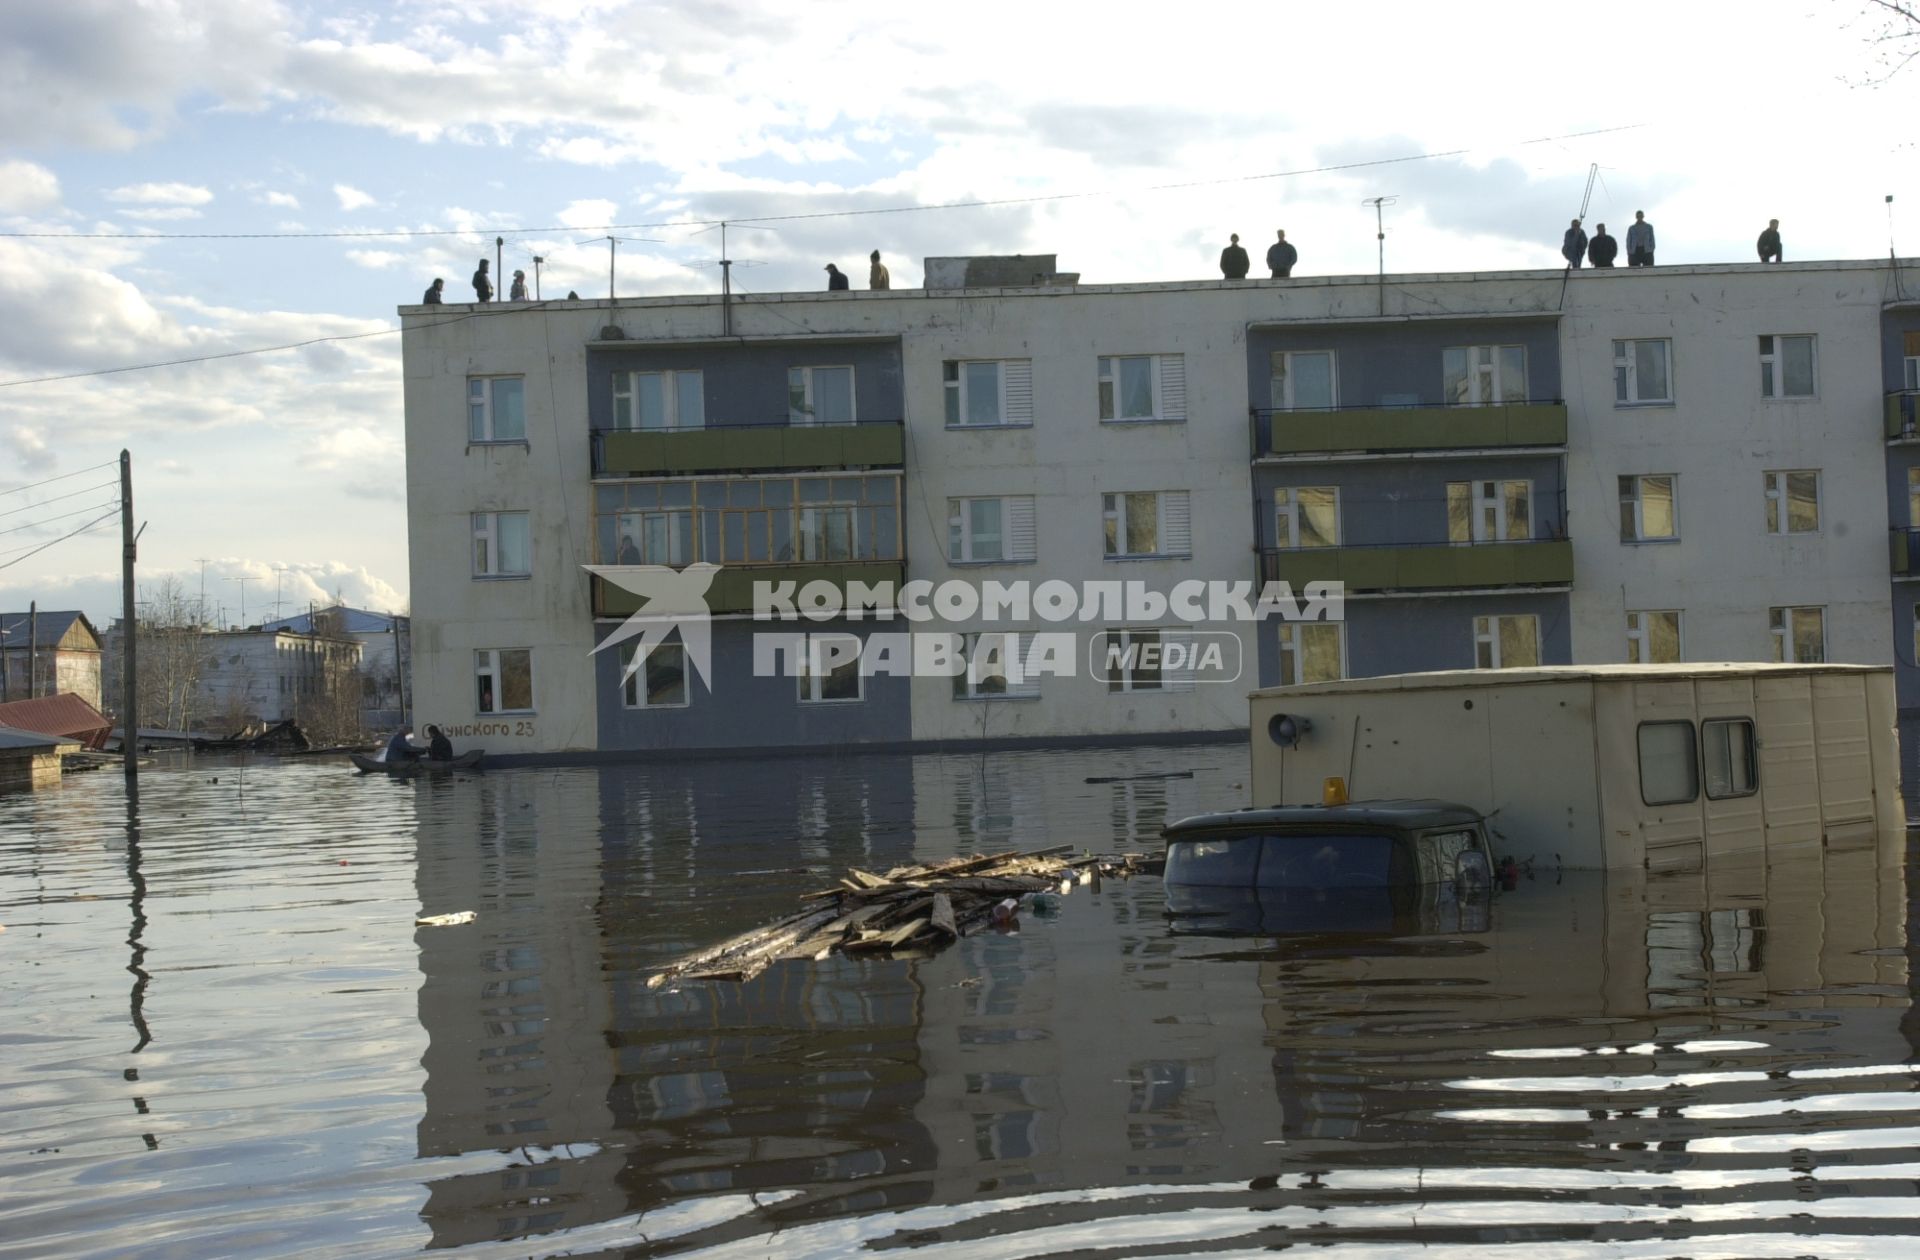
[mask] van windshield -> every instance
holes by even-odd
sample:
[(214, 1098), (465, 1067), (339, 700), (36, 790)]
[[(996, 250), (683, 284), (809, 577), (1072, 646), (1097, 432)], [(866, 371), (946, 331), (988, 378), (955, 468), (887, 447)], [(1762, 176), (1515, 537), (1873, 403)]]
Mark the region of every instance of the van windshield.
[(1406, 880), (1410, 871), (1395, 881), (1396, 842), (1390, 836), (1370, 834), (1247, 834), (1225, 839), (1176, 840), (1169, 845), (1164, 879), (1169, 885), (1271, 889), (1349, 887), (1383, 887)]

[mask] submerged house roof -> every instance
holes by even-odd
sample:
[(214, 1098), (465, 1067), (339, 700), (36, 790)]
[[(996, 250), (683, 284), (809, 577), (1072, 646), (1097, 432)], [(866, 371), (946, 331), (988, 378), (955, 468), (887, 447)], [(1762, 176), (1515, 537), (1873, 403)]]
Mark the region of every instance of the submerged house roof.
[(55, 695), (0, 704), (0, 726), (79, 742), (89, 748), (96, 749), (104, 745), (113, 724), (87, 700), (74, 693), (60, 693)]

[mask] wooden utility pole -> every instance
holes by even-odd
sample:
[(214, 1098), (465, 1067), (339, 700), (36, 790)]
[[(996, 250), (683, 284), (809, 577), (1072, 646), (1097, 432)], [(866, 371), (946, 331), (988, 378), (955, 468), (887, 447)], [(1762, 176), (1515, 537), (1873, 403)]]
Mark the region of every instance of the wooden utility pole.
[(137, 669), (135, 586), (136, 537), (134, 526), (130, 453), (124, 449), (120, 454), (121, 511), (123, 546), (122, 572), (123, 586), (122, 651), (122, 716), (124, 773), (131, 789), (137, 785), (138, 746)]

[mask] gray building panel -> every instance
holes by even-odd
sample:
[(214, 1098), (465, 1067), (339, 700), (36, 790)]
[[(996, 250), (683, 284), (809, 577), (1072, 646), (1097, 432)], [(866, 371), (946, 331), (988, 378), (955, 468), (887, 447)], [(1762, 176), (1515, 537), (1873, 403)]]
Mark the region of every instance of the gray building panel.
[(1553, 401), (1562, 398), (1557, 317), (1534, 320), (1427, 321), (1366, 325), (1308, 325), (1252, 328), (1248, 331), (1249, 401), (1255, 409), (1270, 406), (1270, 355), (1279, 351), (1334, 350), (1339, 406), (1356, 408), (1414, 403), (1443, 405), (1443, 351), (1450, 346), (1519, 345), (1526, 347), (1528, 400)]
[(1339, 493), (1341, 546), (1377, 546), (1448, 542), (1447, 483), (1480, 480), (1529, 480), (1533, 483), (1532, 538), (1543, 539), (1564, 536), (1565, 499), (1561, 457), (1555, 455), (1481, 456), (1464, 459), (1404, 459), (1358, 462), (1255, 465), (1253, 473), (1259, 548), (1277, 546), (1274, 490), (1285, 487), (1338, 487)]
[(591, 429), (598, 431), (612, 428), (612, 382), (615, 372), (701, 370), (707, 428), (737, 425), (785, 425), (788, 421), (788, 374), (791, 367), (851, 365), (854, 369), (855, 416), (862, 423), (897, 422), (905, 418), (902, 361), (899, 340), (861, 341), (824, 339), (683, 345), (642, 344), (629, 348), (595, 347), (588, 356), (588, 400)]
[[(1347, 601), (1345, 605), (1345, 660), (1347, 677), (1367, 677), (1397, 673), (1470, 668), (1476, 664), (1474, 621), (1476, 617), (1499, 615), (1530, 615), (1538, 617), (1542, 664), (1571, 664), (1571, 621), (1568, 594), (1557, 592)], [(1260, 686), (1271, 686), (1280, 683), (1278, 622), (1262, 624), (1257, 634)]]
[[(712, 621), (712, 675), (707, 681), (698, 680), (689, 665), (689, 705), (680, 708), (630, 709), (625, 706), (618, 650), (610, 649), (595, 654), (598, 748), (605, 751), (731, 749), (906, 743), (911, 737), (911, 679), (905, 675), (865, 677), (863, 698), (856, 702), (810, 703), (800, 701), (798, 681), (792, 677), (756, 677), (753, 640), (756, 633), (841, 632), (865, 637), (875, 631), (874, 623), (766, 623), (747, 620)], [(596, 625), (597, 636), (602, 642), (615, 626)]]

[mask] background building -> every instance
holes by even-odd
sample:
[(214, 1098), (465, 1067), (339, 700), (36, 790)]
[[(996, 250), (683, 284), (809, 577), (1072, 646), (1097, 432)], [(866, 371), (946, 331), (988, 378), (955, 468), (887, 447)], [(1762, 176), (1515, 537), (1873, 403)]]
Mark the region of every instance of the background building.
[(102, 700), (102, 643), (99, 635), (83, 613), (71, 610), (0, 613), (0, 702), (23, 700), (63, 693), (75, 693), (98, 709)]
[(411, 634), (408, 616), (335, 606), (264, 624), (261, 629), (351, 639), (360, 645), (359, 666), (361, 722), (368, 731), (390, 730), (408, 720), (407, 672), (411, 662)]

